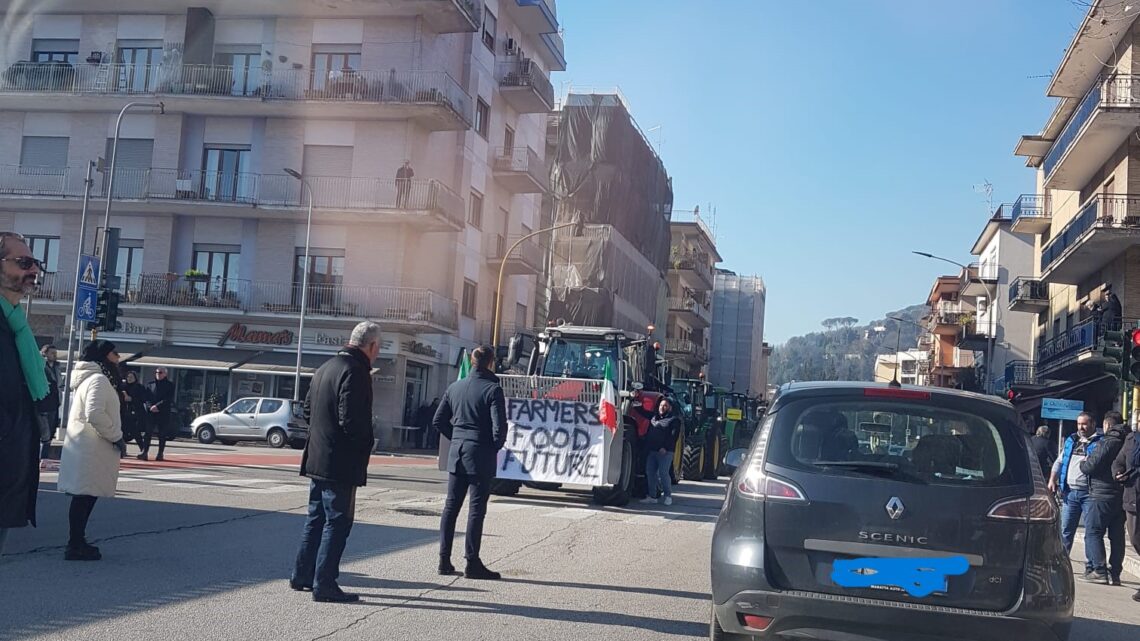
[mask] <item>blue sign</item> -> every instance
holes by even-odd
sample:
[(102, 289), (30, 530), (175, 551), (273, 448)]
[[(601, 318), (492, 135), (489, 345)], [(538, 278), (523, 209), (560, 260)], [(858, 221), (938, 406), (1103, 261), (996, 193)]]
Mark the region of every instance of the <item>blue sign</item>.
[(1043, 419), (1075, 420), (1079, 414), (1084, 411), (1084, 402), (1080, 400), (1046, 398), (1042, 399), (1041, 414)]
[(79, 321), (93, 322), (96, 320), (97, 290), (81, 286), (78, 290), (78, 294), (75, 303), (75, 318)]
[(97, 256), (85, 255), (80, 256), (77, 274), (80, 288), (87, 287), (97, 290), (99, 287), (100, 271), (100, 261)]

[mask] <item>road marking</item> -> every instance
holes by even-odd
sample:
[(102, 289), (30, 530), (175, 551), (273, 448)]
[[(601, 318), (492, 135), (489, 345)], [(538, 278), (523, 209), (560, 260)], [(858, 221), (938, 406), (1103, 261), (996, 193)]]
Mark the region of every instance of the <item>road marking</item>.
[(635, 525), (644, 526), (644, 525), (653, 526), (660, 526), (672, 519), (670, 519), (666, 516), (653, 514), (642, 514), (624, 520), (623, 522)]
[(309, 488), (304, 486), (294, 485), (277, 485), (272, 487), (260, 488), (255, 488), (239, 489), (235, 492), (254, 494), (275, 494), (282, 493), (303, 491), (307, 492)]
[(148, 473), (142, 474), (136, 473), (132, 475), (138, 478), (149, 480), (166, 481), (179, 481), (195, 479), (207, 479), (218, 478), (218, 475), (211, 474), (191, 473), (157, 473), (159, 474)]

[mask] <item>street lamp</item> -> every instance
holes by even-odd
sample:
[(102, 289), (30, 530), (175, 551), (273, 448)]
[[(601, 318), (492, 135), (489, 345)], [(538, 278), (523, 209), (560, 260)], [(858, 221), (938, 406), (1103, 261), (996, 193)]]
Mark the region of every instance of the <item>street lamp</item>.
[(497, 351), (499, 334), (499, 328), (501, 320), (502, 301), (504, 297), (503, 284), (506, 264), (509, 257), (514, 250), (525, 241), (535, 236), (546, 233), (551, 233), (556, 230), (563, 228), (579, 226), (580, 222), (572, 222), (557, 225), (532, 232), (521, 237), (505, 252), (501, 261), (497, 284), (497, 293), (493, 318), (492, 349)]
[(308, 198), (308, 207), (305, 243), (303, 277), (296, 354), (296, 363), (294, 389), (294, 401), (300, 401), (302, 352), (310, 267), (310, 246), (313, 204), (313, 198), (311, 186), (303, 177), (301, 173), (291, 168), (282, 168), (288, 175), (299, 180)]
[[(985, 284), (985, 280), (979, 276), (978, 281), (983, 283), (987, 291), (989, 310), (988, 345), (984, 370), (986, 379), (992, 380), (993, 376), (994, 346), (996, 337), (998, 308), (997, 297), (997, 286), (996, 277), (992, 293), (989, 286)], [(961, 263), (925, 252), (916, 251), (912, 250), (912, 253), (926, 258), (943, 261), (960, 267), (968, 273), (969, 268)]]
[(164, 103), (160, 102), (156, 103), (130, 102), (123, 107), (118, 116), (112, 146), (110, 162), (110, 171), (107, 181), (107, 187), (105, 211), (103, 230), (104, 237), (100, 248), (100, 267), (105, 273), (107, 264), (107, 240), (109, 236), (110, 219), (115, 175), (116, 171), (118, 145), (120, 136), (122, 121), (127, 112), (135, 108), (158, 109), (160, 115), (165, 113)]

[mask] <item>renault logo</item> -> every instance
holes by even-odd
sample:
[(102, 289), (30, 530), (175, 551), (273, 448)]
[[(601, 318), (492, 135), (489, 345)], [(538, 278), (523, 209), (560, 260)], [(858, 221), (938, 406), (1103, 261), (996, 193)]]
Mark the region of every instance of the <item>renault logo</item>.
[(892, 497), (886, 504), (885, 508), (889, 517), (894, 520), (900, 519), (903, 515), (905, 511), (905, 507), (901, 500), (897, 497)]

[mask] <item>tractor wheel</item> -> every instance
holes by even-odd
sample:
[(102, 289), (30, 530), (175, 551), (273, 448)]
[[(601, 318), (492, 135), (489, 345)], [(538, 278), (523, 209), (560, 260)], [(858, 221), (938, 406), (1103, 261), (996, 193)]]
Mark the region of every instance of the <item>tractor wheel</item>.
[(673, 451), (674, 454), (670, 471), (671, 483), (675, 486), (682, 481), (680, 472), (684, 447), (684, 434), (682, 430), (678, 435)]
[(593, 501), (599, 505), (619, 507), (628, 504), (634, 492), (637, 478), (637, 472), (634, 468), (637, 460), (634, 437), (637, 429), (632, 425), (626, 424), (623, 431), (625, 435), (620, 453), (621, 459), (621, 469), (617, 485), (596, 487), (592, 489)]
[(705, 436), (703, 432), (687, 436), (683, 448), (681, 464), (681, 476), (686, 480), (701, 480), (704, 475), (704, 454)]
[(711, 433), (705, 445), (704, 478), (707, 480), (715, 480), (720, 474), (727, 441), (726, 437), (717, 429), (715, 433)]

